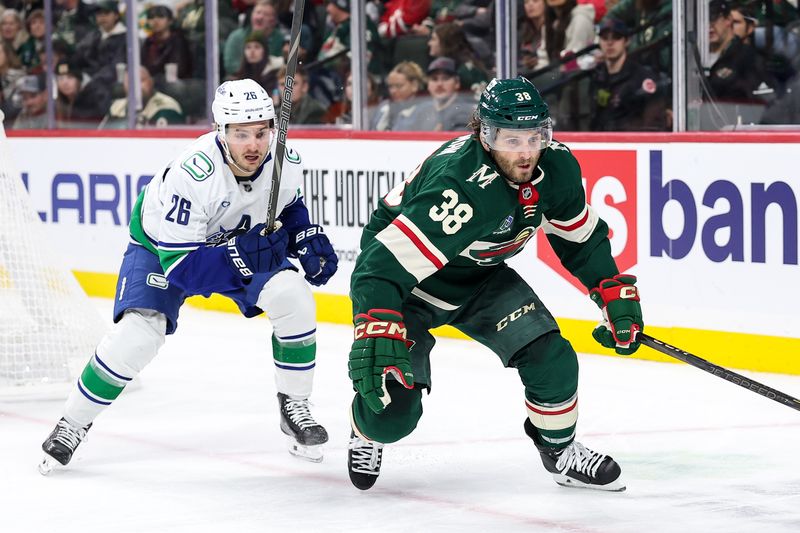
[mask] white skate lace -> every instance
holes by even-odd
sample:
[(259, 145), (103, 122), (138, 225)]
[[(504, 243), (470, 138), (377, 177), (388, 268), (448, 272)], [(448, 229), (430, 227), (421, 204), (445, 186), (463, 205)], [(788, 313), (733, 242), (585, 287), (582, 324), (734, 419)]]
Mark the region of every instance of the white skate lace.
[(352, 471), (362, 473), (371, 474), (375, 474), (380, 470), (381, 458), (381, 452), (384, 444), (365, 441), (356, 436), (350, 439), (349, 449), (352, 450)]
[(597, 453), (585, 447), (581, 444), (577, 442), (573, 442), (561, 453), (555, 467), (563, 474), (566, 474), (569, 469), (595, 477), (598, 469), (600, 465), (607, 456)]
[(57, 424), (56, 430), (57, 430), (54, 440), (58, 441), (67, 446), (72, 450), (73, 450), (79, 445), (86, 435), (86, 428), (76, 428), (64, 420), (60, 420)]
[(287, 398), (284, 406), (286, 413), (290, 420), (302, 430), (318, 425), (310, 413), (309, 407), (310, 405), (308, 399), (298, 400)]

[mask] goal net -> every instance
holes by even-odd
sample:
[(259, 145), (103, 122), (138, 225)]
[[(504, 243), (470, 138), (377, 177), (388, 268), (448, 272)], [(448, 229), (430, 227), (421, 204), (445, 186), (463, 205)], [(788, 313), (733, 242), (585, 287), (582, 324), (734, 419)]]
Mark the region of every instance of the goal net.
[(105, 330), (105, 326), (97, 310), (70, 272), (60, 260), (49, 241), (47, 229), (32, 206), (31, 199), (13, 162), (0, 111), (0, 398), (48, 397), (64, 394), (77, 377)]

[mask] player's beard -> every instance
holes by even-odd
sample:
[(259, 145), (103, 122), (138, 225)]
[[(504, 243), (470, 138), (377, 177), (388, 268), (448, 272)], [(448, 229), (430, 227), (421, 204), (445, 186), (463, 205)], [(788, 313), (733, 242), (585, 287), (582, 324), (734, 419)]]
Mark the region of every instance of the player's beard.
[(511, 152), (500, 152), (495, 150), (491, 150), (492, 156), (498, 166), (505, 177), (510, 181), (517, 184), (525, 183), (531, 181), (534, 172), (538, 163), (540, 152), (532, 152), (526, 154)]

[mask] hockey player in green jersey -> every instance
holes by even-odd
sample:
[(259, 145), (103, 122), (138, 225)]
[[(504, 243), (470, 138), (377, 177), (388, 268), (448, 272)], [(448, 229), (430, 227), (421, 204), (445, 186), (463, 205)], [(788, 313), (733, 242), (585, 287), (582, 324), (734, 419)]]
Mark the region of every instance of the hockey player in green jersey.
[(621, 468), (611, 457), (590, 450), (576, 441), (578, 366), (575, 350), (561, 335), (553, 317), (529, 285), (504, 261), (519, 252), (541, 228), (565, 267), (586, 286), (604, 318), (592, 334), (598, 342), (625, 355), (637, 350), (636, 336), (643, 324), (635, 276), (620, 274), (611, 253), (607, 226), (586, 202), (579, 164), (566, 146), (554, 141), (548, 109), (534, 85), (523, 78), (491, 80), (481, 96), (469, 134), (446, 142), (382, 200), (363, 231), (360, 254), (351, 279), (355, 337), (349, 357), (349, 375), (357, 392), (351, 406), (352, 431), (348, 460), (350, 479), (362, 491), (373, 486), (379, 474), (384, 444), (396, 442), (412, 432), (422, 414), (422, 390), (431, 386), (429, 354), (435, 342), (428, 330), (448, 323), (493, 350), (505, 366), (516, 369), (524, 386), (527, 415), (523, 428), (538, 449), (545, 467), (560, 485), (622, 491)]

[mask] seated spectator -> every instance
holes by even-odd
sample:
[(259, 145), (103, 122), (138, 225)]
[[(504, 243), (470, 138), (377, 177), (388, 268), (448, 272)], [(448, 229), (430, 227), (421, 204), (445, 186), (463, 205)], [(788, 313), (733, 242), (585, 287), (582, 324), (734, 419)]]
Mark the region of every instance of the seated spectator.
[(433, 58), (442, 57), (448, 57), (456, 61), (462, 90), (474, 93), (477, 97), (483, 89), (488, 81), (489, 77), (487, 70), (483, 63), (474, 52), (463, 31), (457, 23), (445, 23), (435, 27), (428, 43), (429, 52)]
[[(353, 111), (352, 107), (353, 99), (353, 84), (352, 71), (347, 76), (345, 84), (344, 95), (344, 101), (341, 114), (334, 120), (337, 125), (353, 125)], [(366, 106), (367, 118), (366, 123), (370, 125), (372, 116), (373, 116), (378, 104), (378, 96), (376, 84), (373, 77), (366, 76), (367, 84)]]
[[(96, 128), (106, 111), (102, 106), (105, 99), (105, 91), (96, 84), (90, 84), (85, 87), (83, 73), (67, 62), (61, 62), (55, 68), (57, 93), (55, 113), (56, 117), (56, 127), (61, 128)], [(97, 96), (96, 91), (103, 90), (103, 95)]]
[(117, 81), (116, 65), (127, 63), (126, 27), (121, 23), (117, 0), (102, 0), (96, 4), (95, 18), (97, 23), (97, 28), (93, 29), (77, 44), (73, 58), (74, 67), (83, 70), (94, 82), (110, 87)]
[[(185, 123), (185, 118), (181, 106), (174, 98), (155, 90), (153, 80), (148, 71), (145, 67), (139, 67), (142, 98), (142, 110), (138, 112), (136, 119), (136, 127), (154, 127), (158, 128)], [(113, 101), (106, 115), (99, 126), (100, 129), (124, 129), (128, 127), (128, 98), (124, 97)], [(127, 75), (123, 84), (126, 96), (129, 92)]]
[(26, 75), (18, 80), (17, 91), (22, 97), (22, 109), (14, 121), (12, 128), (17, 130), (38, 129), (47, 129), (47, 116), (46, 112), (47, 104), (46, 78), (44, 73), (32, 75)]
[(8, 42), (16, 53), (29, 36), (23, 25), (23, 21), (19, 12), (14, 9), (5, 9), (0, 16), (0, 36), (4, 42)]
[(428, 14), (431, 6), (431, 0), (388, 0), (385, 4), (383, 13), (378, 24), (378, 33), (380, 37), (385, 38), (392, 39), (409, 33), (414, 26), (421, 24)]
[(460, 79), (457, 73), (455, 60), (445, 57), (439, 57), (430, 64), (427, 70), (427, 88), (430, 98), (425, 99), (420, 105), (418, 114), (421, 118), (419, 129), (427, 131), (455, 131), (464, 130), (472, 116), (475, 108), (475, 102), (460, 92)]
[[(165, 5), (154, 5), (147, 12), (147, 22), (151, 32), (150, 36), (145, 39), (141, 51), (141, 64), (147, 68), (151, 76), (158, 80), (171, 83), (179, 79), (192, 78), (192, 59), (190, 55), (187, 42), (180, 29), (173, 28), (174, 21), (173, 12)], [(172, 64), (169, 74), (165, 68), (167, 64)]]
[[(329, 30), (324, 39), (317, 58), (318, 61), (325, 61), (350, 49), (350, 0), (326, 0), (326, 10), (331, 24)], [(366, 40), (368, 68), (368, 72), (374, 75), (383, 76), (383, 60), (381, 46), (376, 27), (370, 18), (366, 18)], [(349, 69), (349, 61), (344, 57), (342, 61), (338, 61), (336, 65), (328, 65), (328, 67), (337, 70), (341, 78), (346, 77), (346, 73)]]
[(96, 25), (94, 14), (94, 6), (91, 6), (82, 0), (55, 0), (53, 33), (54, 40), (58, 40), (62, 41), (67, 45), (69, 55), (74, 51), (76, 45), (94, 29)]
[(666, 131), (672, 127), (668, 119), (667, 106), (668, 99), (667, 95), (668, 81), (658, 78), (657, 74), (648, 67), (639, 64), (627, 55), (628, 35), (628, 28), (623, 22), (606, 18), (600, 28), (600, 47), (604, 57), (604, 62), (596, 67), (591, 76), (590, 95), (592, 99), (590, 128), (594, 131)]
[(766, 99), (760, 95), (771, 92), (770, 88), (774, 86), (774, 82), (767, 76), (764, 66), (754, 47), (742, 41), (733, 31), (733, 21), (731, 15), (731, 4), (726, 0), (713, 0), (710, 5), (709, 18), (709, 43), (713, 62), (707, 74), (707, 79), (711, 96), (714, 100), (724, 100), (742, 103), (748, 101), (765, 103)]
[[(290, 117), (290, 123), (295, 124), (322, 124), (326, 112), (326, 108), (309, 95), (308, 74), (302, 66), (298, 65), (295, 72), (293, 89), (292, 90), (292, 107)], [(275, 105), (276, 109), (276, 114), (280, 115), (279, 105), (285, 88), (286, 68), (284, 65), (278, 72), (278, 101)]]
[(234, 30), (229, 36), (225, 42), (223, 54), (225, 74), (229, 76), (240, 68), (246, 37), (254, 32), (259, 32), (267, 39), (269, 56), (281, 56), (284, 40), (284, 35), (278, 26), (278, 22), (276, 9), (270, 0), (259, 0), (253, 9), (249, 26)]
[(631, 32), (630, 43), (630, 53), (634, 54), (639, 62), (667, 75), (671, 75), (672, 71), (672, 0), (621, 0), (607, 10), (606, 18), (623, 21)]
[[(301, 27), (300, 44), (300, 48), (308, 53), (308, 57), (316, 57), (320, 46), (325, 24), (324, 20), (320, 21), (320, 17), (318, 16), (317, 5), (322, 2), (313, 2), (314, 8), (308, 7), (304, 9), (303, 20)], [(291, 32), (294, 12), (294, 4), (295, 0), (274, 0), (274, 4), (276, 8), (280, 28), (286, 39), (288, 39)]]
[(28, 72), (33, 73), (41, 63), (40, 56), (44, 51), (45, 47), (44, 43), (45, 25), (44, 11), (41, 9), (35, 9), (26, 17), (26, 28), (29, 35), (28, 39), (20, 46), (18, 53), (21, 63)]
[[(594, 17), (594, 6), (590, 4), (578, 4), (576, 0), (546, 0), (549, 8), (546, 12), (547, 21), (546, 26), (546, 49), (549, 62), (555, 62), (572, 56), (577, 52), (593, 43), (595, 38)], [(570, 71), (577, 68), (577, 62), (573, 61), (563, 64), (560, 71)]]
[(278, 89), (278, 77), (279, 71), (284, 65), (283, 57), (268, 55), (268, 41), (265, 35), (260, 32), (253, 32), (246, 39), (239, 69), (229, 79), (251, 79), (257, 82), (272, 96)]
[[(188, 43), (190, 54), (192, 58), (192, 79), (205, 79), (206, 68), (205, 17), (205, 0), (187, 0), (176, 5), (176, 27), (181, 29)], [(217, 14), (218, 28), (218, 38), (221, 47), (228, 37), (238, 26), (238, 21), (230, 0), (219, 1)]]
[(3, 112), (5, 116), (5, 122), (9, 123), (16, 117), (20, 110), (20, 99), (17, 93), (18, 82), (25, 74), (18, 57), (8, 43), (2, 42), (0, 45), (0, 108)]
[(382, 102), (372, 119), (371, 129), (382, 131), (419, 131), (421, 121), (418, 109), (421, 100), (418, 96), (425, 84), (425, 77), (420, 65), (410, 61), (402, 61), (392, 69), (387, 77), (389, 100)]
[(523, 7), (523, 12), (519, 19), (518, 28), (518, 70), (520, 74), (528, 77), (534, 70), (546, 67), (549, 63), (545, 43), (546, 5), (545, 0), (524, 0)]

